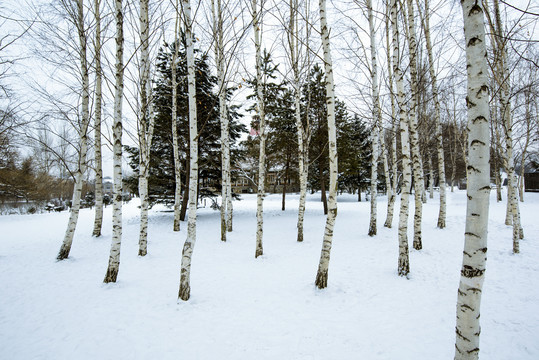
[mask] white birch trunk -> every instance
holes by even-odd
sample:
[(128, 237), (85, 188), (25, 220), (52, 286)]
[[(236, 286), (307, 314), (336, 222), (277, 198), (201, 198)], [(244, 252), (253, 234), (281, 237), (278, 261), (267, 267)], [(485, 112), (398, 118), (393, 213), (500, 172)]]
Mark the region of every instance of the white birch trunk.
[(150, 78), (149, 43), (149, 33), (148, 0), (140, 0), (140, 14), (141, 68), (140, 83), (139, 88), (141, 100), (138, 129), (139, 149), (139, 194), (141, 202), (140, 228), (139, 235), (139, 256), (145, 256), (147, 252), (148, 205), (149, 201), (148, 196), (148, 180), (151, 142), (153, 134), (153, 124), (154, 120), (150, 95), (151, 91)]
[(446, 210), (446, 190), (445, 167), (445, 163), (443, 147), (443, 142), (441, 120), (441, 114), (437, 81), (437, 76), (434, 67), (434, 58), (432, 52), (432, 45), (430, 36), (429, 5), (428, 0), (425, 0), (425, 12), (423, 24), (427, 50), (428, 63), (435, 109), (436, 138), (437, 150), (438, 170), (440, 198), (440, 206), (437, 227), (441, 229), (445, 228)]
[(196, 217), (198, 194), (197, 196), (198, 174), (198, 137), (197, 116), (196, 91), (195, 64), (190, 0), (182, 0), (184, 14), (185, 30), (185, 34), (187, 42), (187, 47), (186, 52), (187, 56), (188, 78), (189, 118), (190, 156), (189, 203), (187, 240), (185, 241), (182, 254), (179, 293), (178, 298), (186, 302), (190, 296), (190, 272), (192, 255), (196, 240)]
[(391, 115), (392, 129), (393, 133), (391, 146), (392, 166), (392, 176), (391, 195), (388, 191), (388, 202), (386, 219), (384, 226), (388, 228), (392, 227), (395, 200), (397, 196), (398, 173), (397, 158), (397, 127), (395, 101), (393, 87), (393, 79), (391, 55), (391, 50), (389, 38), (390, 29), (389, 26), (389, 11), (387, 11), (386, 22), (386, 40), (388, 68), (388, 77), (389, 91), (391, 103)]
[(428, 162), (429, 160), (429, 165), (428, 163), (429, 169), (429, 183), (428, 187), (429, 191), (429, 198), (434, 198), (434, 174), (432, 162), (432, 159), (429, 154)]
[(113, 132), (113, 217), (112, 221), (113, 227), (112, 241), (107, 272), (104, 281), (105, 283), (116, 282), (119, 269), (121, 240), (122, 236), (122, 111), (123, 89), (123, 74), (124, 70), (123, 59), (123, 46), (124, 42), (123, 31), (123, 17), (122, 0), (115, 0), (116, 35), (116, 59), (114, 109)]
[(297, 132), (298, 148), (298, 176), (300, 184), (300, 192), (297, 227), (297, 242), (303, 242), (303, 227), (305, 210), (306, 194), (306, 180), (304, 176), (306, 164), (305, 151), (306, 135), (306, 131), (302, 123), (300, 102), (301, 100), (301, 88), (299, 64), (299, 30), (297, 26), (298, 11), (298, 0), (290, 0), (290, 20), (288, 37), (291, 62), (294, 76), (293, 84), (294, 92), (295, 119)]
[(469, 158), (467, 172), (467, 213), (465, 229), (465, 241), (460, 282), (458, 292), (456, 330), (455, 359), (477, 359), (479, 354), (480, 314), (480, 304), (485, 271), (487, 247), (487, 233), (490, 185), (489, 162), (489, 88), (487, 76), (488, 70), (486, 59), (486, 53), (485, 32), (483, 20), (484, 10), (481, 3), (473, 0), (462, 0), (462, 5), (464, 21), (468, 82), (467, 87), (468, 129), (468, 140)]
[(178, 122), (177, 115), (177, 90), (178, 86), (177, 81), (177, 63), (178, 53), (180, 45), (178, 40), (179, 26), (179, 11), (177, 1), (175, 5), (176, 11), (174, 34), (174, 50), (172, 58), (171, 70), (172, 76), (171, 83), (172, 89), (171, 128), (172, 126), (173, 149), (174, 166), (175, 176), (174, 216), (173, 225), (173, 231), (180, 231), (181, 199), (181, 164), (179, 150), (178, 130), (177, 126)]
[(409, 125), (414, 183), (414, 198), (415, 202), (414, 223), (414, 231), (413, 246), (417, 251), (422, 249), (421, 229), (422, 215), (422, 199), (424, 192), (424, 182), (422, 161), (419, 148), (418, 132), (417, 127), (417, 85), (418, 83), (415, 26), (413, 4), (412, 0), (407, 0), (408, 22), (408, 40), (410, 63), (411, 85), (411, 95), (409, 115)]
[(214, 31), (215, 51), (219, 96), (220, 122), (221, 134), (221, 165), (222, 169), (221, 180), (221, 204), (220, 208), (221, 228), (221, 241), (226, 241), (226, 234), (228, 230), (229, 220), (228, 215), (231, 198), (229, 191), (231, 191), (231, 187), (229, 183), (230, 179), (229, 135), (229, 128), (226, 98), (226, 87), (224, 69), (224, 55), (223, 32), (223, 22), (221, 0), (216, 0), (216, 4), (212, 1), (213, 23)]
[(253, 0), (252, 7), (253, 27), (254, 31), (256, 59), (257, 85), (257, 108), (259, 120), (259, 142), (260, 140), (258, 179), (257, 204), (257, 210), (256, 214), (257, 218), (256, 242), (255, 257), (263, 255), (263, 207), (265, 180), (265, 160), (266, 156), (265, 152), (266, 132), (264, 98), (262, 86), (262, 71), (260, 21), (261, 12), (258, 13), (257, 0)]
[(324, 58), (324, 64), (326, 76), (326, 95), (328, 134), (329, 164), (330, 179), (329, 186), (328, 213), (325, 228), (321, 253), (315, 284), (320, 289), (327, 288), (329, 262), (333, 236), (333, 231), (337, 214), (337, 189), (338, 185), (337, 180), (338, 172), (337, 143), (336, 136), (334, 83), (332, 61), (330, 50), (330, 34), (327, 22), (326, 0), (319, 0), (319, 4), (321, 35)]
[(75, 173), (75, 179), (71, 210), (66, 231), (62, 245), (56, 259), (61, 260), (66, 259), (69, 255), (78, 219), (83, 181), (83, 177), (86, 170), (86, 159), (88, 143), (88, 129), (90, 117), (89, 114), (89, 84), (87, 54), (87, 41), (84, 27), (83, 0), (77, 0), (77, 18), (76, 20), (80, 46), (79, 52), (79, 56), (81, 64), (82, 86), (82, 105), (81, 103), (82, 119), (79, 131), (80, 147), (78, 163), (78, 167)]
[(97, 237), (101, 236), (103, 217), (103, 192), (102, 155), (101, 151), (102, 145), (101, 139), (102, 105), (102, 77), (101, 54), (101, 29), (100, 0), (95, 0), (95, 13), (96, 27), (95, 50), (96, 83), (95, 98), (95, 174), (95, 218), (94, 223), (93, 236)]
[(409, 144), (408, 119), (404, 102), (404, 76), (400, 66), (399, 33), (397, 15), (397, 0), (391, 0), (391, 21), (393, 37), (392, 41), (393, 49), (393, 72), (397, 88), (397, 101), (399, 109), (400, 133), (401, 137), (402, 157), (402, 171), (401, 200), (399, 218), (398, 236), (399, 244), (398, 271), (398, 276), (407, 276), (409, 272), (409, 254), (407, 232), (408, 227), (409, 201), (409, 196), (411, 181), (410, 149)]
[(373, 106), (372, 113), (373, 117), (372, 142), (371, 171), (371, 185), (370, 214), (370, 221), (368, 233), (369, 236), (374, 236), (377, 232), (377, 182), (378, 172), (377, 170), (379, 158), (378, 141), (379, 141), (378, 137), (381, 125), (381, 111), (380, 107), (378, 85), (377, 64), (375, 38), (374, 22), (372, 10), (372, 0), (366, 0), (369, 25), (370, 39), (371, 61), (371, 79)]

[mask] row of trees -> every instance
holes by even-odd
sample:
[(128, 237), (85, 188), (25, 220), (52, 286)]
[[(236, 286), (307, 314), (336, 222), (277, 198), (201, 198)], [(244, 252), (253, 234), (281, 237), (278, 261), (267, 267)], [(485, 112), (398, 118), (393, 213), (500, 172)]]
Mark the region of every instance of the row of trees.
[[(188, 216), (187, 235), (181, 261), (179, 299), (190, 299), (190, 272), (192, 255), (196, 241), (196, 208), (199, 197), (217, 195), (205, 182), (220, 185), (221, 240), (226, 241), (226, 233), (232, 230), (232, 170), (248, 162), (258, 169), (249, 176), (257, 188), (257, 219), (255, 258), (263, 254), (263, 206), (267, 170), (272, 167), (283, 167), (285, 179), (294, 171), (300, 182), (297, 241), (302, 241), (306, 188), (320, 189), (327, 217), (315, 286), (326, 288), (337, 205), (337, 189), (361, 192), (368, 184), (371, 197), (370, 236), (377, 235), (377, 191), (381, 182), (389, 198), (385, 226), (392, 227), (396, 196), (400, 190), (398, 233), (399, 254), (397, 272), (405, 278), (410, 272), (408, 237), (409, 196), (414, 195), (413, 247), (422, 250), (422, 205), (438, 182), (440, 193), (438, 228), (446, 228), (446, 177), (453, 183), (466, 168), (468, 208), (461, 282), (458, 293), (456, 358), (476, 358), (478, 351), (480, 297), (486, 262), (486, 230), (491, 173), (498, 183), (502, 167), (508, 173), (507, 224), (513, 225), (513, 251), (517, 254), (523, 233), (519, 217), (515, 163), (515, 141), (520, 140), (518, 158), (523, 166), (537, 130), (536, 74), (537, 54), (521, 29), (533, 22), (533, 12), (515, 8), (520, 17), (508, 27), (504, 22), (498, 0), (492, 4), (463, 0), (464, 38), (455, 37), (466, 46), (466, 66), (444, 70), (436, 60), (441, 47), (431, 35), (431, 20), (438, 10), (431, 10), (428, 1), (393, 0), (375, 5), (359, 0), (345, 17), (354, 22), (355, 40), (347, 43), (351, 56), (369, 78), (369, 85), (354, 84), (363, 100), (352, 115), (336, 96), (332, 57), (330, 34), (325, 1), (320, 0), (316, 17), (308, 2), (286, 1), (288, 11), (275, 15), (285, 35), (281, 50), (282, 68), (275, 64), (271, 52), (263, 51), (265, 16), (273, 14), (265, 2), (223, 4), (221, 0), (201, 4), (203, 10), (192, 14), (190, 0), (182, 0), (150, 8), (148, 0), (139, 1), (132, 53), (124, 64), (124, 3), (115, 0), (114, 7), (94, 1), (91, 7), (82, 0), (76, 2), (58, 1), (60, 21), (47, 27), (67, 34), (77, 99), (68, 111), (57, 111), (74, 125), (78, 136), (71, 214), (58, 260), (68, 257), (80, 207), (83, 178), (90, 164), (96, 173), (96, 186), (101, 187), (101, 125), (107, 97), (102, 94), (103, 81), (107, 84), (113, 104), (110, 142), (114, 155), (113, 237), (105, 282), (117, 281), (122, 231), (121, 221), (123, 102), (127, 103), (137, 120), (134, 139), (138, 146), (127, 147), (141, 201), (140, 257), (146, 255), (148, 206), (157, 194), (174, 204), (174, 230), (179, 230), (180, 220)], [(234, 95), (244, 84), (251, 89), (253, 135), (239, 149), (232, 146), (244, 130)], [(103, 69), (100, 56), (113, 48), (102, 43), (107, 36), (115, 38), (114, 66)], [(93, 234), (99, 237), (102, 224), (102, 192), (96, 190), (96, 218)], [(193, 26), (206, 21), (209, 31), (200, 31), (209, 41), (195, 39)], [(155, 50), (160, 40), (156, 34), (165, 34), (172, 28), (172, 41)], [(466, 103), (457, 81), (466, 67)], [(237, 55), (250, 40), (255, 46), (243, 59)], [(245, 73), (249, 55), (255, 65), (250, 76)], [(368, 21), (368, 31), (363, 32), (356, 14)], [(129, 82), (127, 98), (123, 95), (126, 69)], [(320, 40), (312, 37), (318, 17)], [(90, 148), (94, 148), (92, 164), (86, 159)], [(371, 46), (364, 46), (361, 35), (367, 35)], [(490, 39), (485, 37), (485, 20), (489, 29)], [(92, 144), (89, 138), (91, 129), (96, 137)], [(515, 78), (520, 70), (528, 76)], [(194, 50), (196, 43), (208, 45)], [(114, 19), (115, 30), (107, 22)], [(462, 121), (466, 106), (467, 122)], [(110, 10), (110, 17), (100, 15)]]

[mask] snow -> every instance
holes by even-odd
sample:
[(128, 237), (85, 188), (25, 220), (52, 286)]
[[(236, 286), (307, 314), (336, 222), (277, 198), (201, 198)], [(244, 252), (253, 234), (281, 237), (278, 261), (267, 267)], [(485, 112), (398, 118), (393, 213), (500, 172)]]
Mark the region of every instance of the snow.
[[(398, 202), (392, 229), (384, 228), (387, 199), (381, 195), (378, 205), (378, 236), (368, 237), (369, 202), (358, 203), (354, 195), (341, 194), (329, 272), (329, 288), (318, 291), (314, 286), (325, 221), (318, 194), (309, 195), (305, 220), (305, 242), (296, 243), (297, 194), (287, 196), (287, 211), (281, 212), (280, 195), (269, 195), (264, 202), (264, 256), (255, 260), (256, 195), (246, 195), (234, 204), (234, 230), (225, 244), (220, 241), (219, 213), (207, 207), (199, 209), (197, 243), (194, 250), (191, 283), (191, 301), (177, 302), (181, 248), (186, 237), (186, 223), (179, 234), (172, 231), (173, 214), (156, 207), (150, 211), (148, 257), (137, 257), (139, 228), (137, 199), (124, 206), (124, 232), (118, 284), (103, 284), (111, 241), (111, 206), (105, 210), (106, 220), (102, 238), (92, 238), (93, 212), (89, 209), (82, 210), (70, 257), (61, 263), (55, 261), (67, 225), (68, 213), (0, 216), (0, 359), (415, 359), (450, 359), (454, 355), (456, 299), (462, 255), (465, 214), (465, 191), (448, 192), (447, 229), (436, 229), (439, 201), (431, 198), (424, 206), (423, 251), (411, 249), (412, 221), (409, 230), (411, 275), (409, 279), (396, 276), (398, 249), (397, 234)], [(521, 243), (521, 254), (512, 254), (511, 227), (504, 225), (505, 202), (495, 203), (494, 190), (491, 194), (488, 261), (481, 313), (482, 328), (480, 357), (484, 359), (539, 359), (539, 253), (537, 212), (539, 208), (539, 194), (527, 193), (521, 207), (522, 221), (526, 237)]]

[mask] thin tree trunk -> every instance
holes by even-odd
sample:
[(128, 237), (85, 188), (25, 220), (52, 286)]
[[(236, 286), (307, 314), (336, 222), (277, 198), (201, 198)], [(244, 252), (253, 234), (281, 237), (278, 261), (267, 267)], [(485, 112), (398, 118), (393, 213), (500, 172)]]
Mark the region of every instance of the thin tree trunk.
[(326, 0), (319, 0), (321, 35), (324, 57), (324, 61), (326, 77), (326, 100), (327, 110), (329, 161), (330, 176), (329, 193), (329, 210), (326, 222), (320, 260), (315, 283), (318, 288), (322, 289), (327, 287), (329, 262), (333, 236), (333, 231), (337, 214), (337, 189), (338, 185), (337, 181), (338, 171), (337, 145), (335, 119), (335, 107), (334, 84), (332, 62), (330, 50), (330, 45), (329, 32), (326, 15)]
[(394, 208), (397, 192), (397, 183), (398, 181), (397, 176), (398, 172), (397, 159), (397, 127), (395, 101), (393, 87), (393, 79), (391, 55), (391, 50), (389, 38), (390, 29), (389, 28), (389, 11), (386, 14), (386, 38), (388, 69), (388, 77), (389, 91), (391, 103), (391, 120), (393, 133), (391, 147), (392, 145), (392, 173), (393, 178), (391, 192), (390, 196), (388, 192), (388, 203), (386, 220), (384, 226), (388, 228), (392, 227)]
[(196, 225), (198, 194), (197, 196), (198, 176), (198, 138), (197, 115), (196, 92), (195, 67), (191, 12), (190, 0), (182, 0), (182, 5), (184, 13), (185, 33), (187, 45), (186, 52), (187, 57), (188, 79), (188, 92), (190, 155), (189, 190), (189, 204), (188, 225), (187, 237), (183, 247), (181, 264), (179, 294), (178, 295), (179, 299), (186, 301), (190, 298), (190, 275), (192, 254), (196, 241)]
[(88, 129), (90, 117), (89, 114), (89, 84), (87, 54), (87, 41), (84, 27), (83, 0), (77, 0), (77, 30), (79, 38), (80, 47), (79, 52), (79, 56), (81, 64), (82, 86), (82, 122), (79, 130), (80, 144), (80, 149), (78, 163), (78, 168), (75, 174), (74, 188), (72, 202), (68, 224), (62, 245), (56, 259), (61, 260), (66, 259), (69, 255), (78, 219), (83, 182), (83, 177), (86, 170), (86, 159), (88, 143)]
[(322, 171), (320, 169), (322, 168), (319, 168), (320, 179), (321, 183), (321, 202), (323, 203), (323, 207), (324, 215), (327, 215), (328, 213), (328, 204), (326, 191), (326, 187), (325, 176), (324, 176)]
[(440, 206), (437, 227), (441, 229), (445, 228), (446, 214), (446, 190), (445, 167), (445, 163), (443, 147), (443, 143), (441, 119), (441, 113), (439, 99), (439, 94), (437, 82), (437, 76), (434, 67), (434, 58), (432, 52), (432, 46), (430, 34), (430, 18), (428, 0), (425, 0), (425, 12), (423, 24), (425, 35), (429, 67), (429, 71), (435, 108), (436, 137), (438, 166), (438, 171), (440, 198)]
[(252, 0), (252, 14), (255, 43), (257, 82), (256, 90), (257, 94), (257, 109), (259, 120), (259, 144), (260, 148), (259, 153), (258, 183), (257, 198), (257, 210), (256, 214), (257, 218), (256, 242), (255, 259), (263, 254), (263, 204), (265, 188), (265, 163), (266, 153), (265, 155), (266, 137), (265, 111), (264, 104), (264, 96), (262, 86), (262, 69), (261, 46), (261, 25), (260, 23), (262, 11), (258, 12), (258, 7), (257, 0)]
[(95, 174), (95, 218), (94, 223), (93, 236), (97, 237), (101, 236), (103, 217), (103, 189), (102, 156), (101, 150), (102, 146), (101, 137), (102, 107), (102, 77), (101, 54), (101, 29), (100, 0), (95, 0), (96, 39), (95, 48), (96, 85), (95, 96)]
[(422, 249), (421, 227), (422, 217), (422, 198), (424, 191), (424, 182), (422, 161), (419, 146), (417, 123), (417, 105), (418, 93), (417, 86), (418, 82), (417, 67), (417, 56), (413, 1), (407, 0), (408, 24), (408, 33), (409, 41), (408, 41), (410, 57), (411, 89), (411, 101), (409, 118), (411, 150), (412, 158), (414, 185), (415, 212), (414, 213), (414, 233), (413, 246), (417, 251)]
[(285, 207), (286, 203), (285, 202), (286, 192), (289, 175), (290, 160), (290, 156), (288, 155), (287, 154), (287, 159), (285, 171), (285, 175), (282, 192), (282, 211), (285, 211)]
[(429, 163), (428, 162), (429, 178), (429, 183), (428, 187), (429, 191), (429, 198), (434, 198), (434, 175), (432, 161), (432, 159), (429, 155), (428, 159)]
[(116, 57), (114, 111), (113, 132), (113, 217), (113, 228), (112, 241), (107, 272), (104, 281), (105, 283), (116, 282), (119, 269), (121, 240), (122, 236), (122, 111), (123, 89), (123, 74), (124, 70), (123, 59), (123, 46), (124, 42), (123, 31), (123, 17), (122, 0), (115, 0), (115, 7), (116, 29)]
[(372, 0), (366, 0), (367, 7), (370, 36), (371, 64), (371, 78), (373, 105), (372, 113), (373, 117), (372, 145), (371, 168), (371, 182), (370, 221), (368, 233), (369, 236), (374, 236), (377, 232), (377, 182), (378, 172), (377, 170), (379, 158), (378, 143), (378, 137), (381, 125), (381, 113), (378, 89), (377, 60), (376, 55), (374, 22), (372, 10)]
[(404, 102), (404, 76), (400, 68), (399, 32), (397, 18), (397, 0), (391, 0), (391, 21), (393, 37), (392, 41), (393, 47), (393, 73), (395, 78), (397, 89), (397, 99), (399, 110), (400, 129), (402, 153), (402, 170), (403, 174), (401, 190), (401, 202), (400, 206), (398, 234), (399, 244), (398, 271), (398, 276), (407, 276), (409, 272), (409, 255), (407, 234), (409, 206), (409, 196), (411, 180), (410, 150), (409, 145), (408, 119)]
[(140, 0), (140, 26), (141, 48), (141, 68), (140, 89), (141, 105), (139, 117), (138, 131), (139, 147), (139, 194), (141, 202), (140, 228), (139, 233), (139, 256), (145, 256), (147, 252), (148, 211), (149, 205), (148, 184), (150, 153), (155, 119), (152, 108), (150, 74), (149, 47), (149, 31), (148, 0)]
[(173, 231), (180, 231), (181, 211), (180, 207), (181, 203), (181, 161), (179, 151), (178, 124), (177, 107), (177, 92), (178, 88), (177, 79), (177, 61), (180, 44), (178, 38), (180, 18), (180, 11), (178, 8), (178, 3), (176, 2), (176, 9), (174, 32), (174, 51), (172, 55), (171, 71), (172, 101), (172, 106), (171, 113), (172, 117), (171, 121), (173, 146), (174, 170), (175, 178), (174, 209)]

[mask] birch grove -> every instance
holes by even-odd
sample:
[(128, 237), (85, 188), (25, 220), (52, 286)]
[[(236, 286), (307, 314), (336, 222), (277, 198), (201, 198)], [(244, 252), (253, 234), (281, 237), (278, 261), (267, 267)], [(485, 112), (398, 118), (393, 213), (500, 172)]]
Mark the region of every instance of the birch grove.
[(84, 174), (87, 168), (86, 160), (88, 145), (88, 130), (90, 118), (89, 109), (89, 82), (87, 52), (87, 39), (85, 31), (83, 7), (84, 8), (83, 0), (76, 1), (76, 13), (72, 14), (76, 18), (74, 21), (76, 25), (79, 42), (79, 53), (82, 87), (81, 116), (80, 128), (78, 129), (79, 135), (79, 148), (77, 169), (75, 173), (75, 178), (74, 187), (71, 210), (66, 231), (62, 245), (57, 256), (57, 260), (65, 260), (69, 255), (79, 215), (80, 205)]
[(479, 354), (479, 336), (481, 331), (479, 322), (482, 287), (485, 273), (487, 246), (487, 230), (489, 207), (490, 179), (489, 168), (489, 86), (487, 76), (486, 49), (484, 19), (484, 9), (482, 3), (471, 0), (463, 0), (462, 5), (464, 21), (464, 30), (466, 47), (468, 128), (468, 147), (469, 155), (467, 177), (467, 207), (463, 259), (460, 282), (458, 292), (456, 330), (455, 359), (477, 359)]
[(95, 46), (95, 64), (96, 74), (95, 97), (95, 116), (94, 133), (95, 141), (94, 147), (95, 157), (95, 214), (94, 227), (92, 235), (96, 237), (101, 236), (102, 225), (103, 221), (103, 182), (102, 159), (101, 125), (102, 121), (102, 82), (101, 47), (101, 14), (100, 12), (101, 0), (95, 0), (95, 19), (96, 23)]
[(122, 236), (122, 119), (123, 81), (124, 70), (123, 55), (124, 40), (123, 31), (123, 15), (122, 0), (115, 0), (114, 12), (116, 21), (116, 32), (115, 36), (116, 46), (115, 84), (114, 105), (113, 132), (113, 198), (112, 221), (113, 230), (112, 235), (112, 240), (107, 270), (104, 281), (105, 283), (116, 282), (119, 270), (120, 258), (120, 252)]
[(323, 289), (327, 287), (329, 262), (333, 238), (333, 233), (335, 222), (337, 215), (337, 185), (338, 167), (336, 130), (335, 117), (335, 98), (334, 89), (333, 66), (330, 48), (330, 33), (327, 22), (326, 0), (319, 0), (320, 28), (324, 61), (324, 67), (326, 75), (326, 97), (327, 113), (328, 135), (329, 161), (330, 177), (329, 188), (328, 211), (324, 233), (323, 242), (321, 253), (315, 284), (319, 289)]
[(187, 46), (186, 51), (188, 74), (188, 94), (190, 153), (189, 194), (189, 201), (187, 238), (183, 246), (180, 273), (180, 282), (178, 298), (184, 301), (190, 300), (190, 279), (191, 261), (196, 239), (196, 223), (198, 196), (197, 192), (198, 182), (198, 136), (197, 115), (196, 92), (195, 67), (193, 36), (192, 28), (193, 24), (191, 14), (191, 5), (189, 0), (182, 0), (183, 20)]

